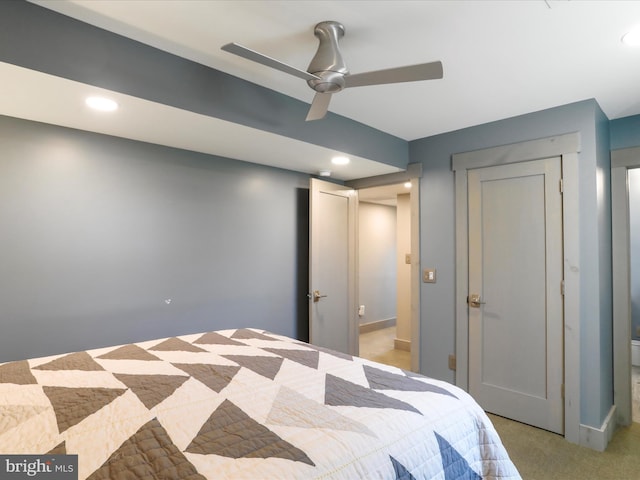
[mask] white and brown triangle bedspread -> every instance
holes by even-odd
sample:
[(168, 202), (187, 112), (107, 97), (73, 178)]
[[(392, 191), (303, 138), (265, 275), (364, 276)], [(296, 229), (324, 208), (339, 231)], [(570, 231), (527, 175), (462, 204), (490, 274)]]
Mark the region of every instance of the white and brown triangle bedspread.
[(456, 387), (406, 371), (323, 349), (267, 332), (251, 329), (237, 329), (190, 335), (64, 355), (0, 364), (0, 454), (78, 454), (79, 479), (349, 479), (509, 479), (520, 478), (486, 415), (470, 396)]

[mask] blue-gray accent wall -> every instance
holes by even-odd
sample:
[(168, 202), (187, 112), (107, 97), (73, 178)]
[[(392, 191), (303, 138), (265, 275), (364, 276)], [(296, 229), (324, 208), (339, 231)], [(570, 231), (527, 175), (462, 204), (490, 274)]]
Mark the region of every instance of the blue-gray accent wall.
[(0, 362), (223, 328), (254, 327), (308, 340), (308, 175), (186, 151), (0, 116), (0, 222), (2, 233), (0, 237)]
[(611, 139), (610, 149), (613, 150), (640, 146), (640, 115), (633, 116), (612, 120), (610, 122), (610, 141)]

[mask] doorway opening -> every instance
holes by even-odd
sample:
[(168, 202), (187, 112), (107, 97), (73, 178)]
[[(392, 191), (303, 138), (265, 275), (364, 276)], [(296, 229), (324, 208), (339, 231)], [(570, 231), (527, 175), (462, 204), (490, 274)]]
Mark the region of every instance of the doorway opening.
[(412, 261), (411, 242), (411, 181), (397, 184), (358, 189), (358, 289), (359, 353), (361, 357), (407, 370), (411, 369), (412, 323), (411, 298)]
[(640, 363), (636, 345), (639, 338), (640, 314), (640, 259), (637, 254), (638, 242), (640, 242), (640, 210), (637, 206), (640, 195), (640, 146), (611, 151), (612, 232), (613, 268), (613, 323), (614, 359), (614, 403), (617, 409), (617, 424), (625, 426), (640, 420), (640, 376), (636, 364)]
[(640, 422), (640, 168), (630, 168), (627, 173), (628, 183), (629, 242), (630, 300), (631, 325), (631, 381), (632, 403), (632, 422)]

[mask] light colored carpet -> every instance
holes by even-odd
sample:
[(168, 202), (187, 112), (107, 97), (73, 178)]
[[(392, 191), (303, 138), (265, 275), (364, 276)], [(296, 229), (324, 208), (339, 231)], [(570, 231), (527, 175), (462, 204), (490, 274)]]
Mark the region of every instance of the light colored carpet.
[(381, 329), (366, 333), (360, 334), (359, 352), (359, 356), (366, 359), (408, 370), (410, 370), (411, 360), (410, 352), (394, 349), (395, 327)]
[(567, 442), (562, 436), (493, 415), (489, 415), (509, 454), (524, 480), (640, 480), (640, 423), (633, 423), (631, 427), (622, 428), (617, 431), (605, 452), (599, 452)]
[[(599, 452), (567, 442), (562, 436), (490, 414), (489, 416), (494, 424), (511, 458), (524, 480), (640, 480), (640, 423), (633, 423), (631, 427), (622, 428), (617, 431), (605, 452)], [(360, 335), (360, 357), (410, 370), (410, 353), (394, 349), (395, 326)], [(632, 377), (633, 397), (633, 422), (640, 422), (640, 367), (633, 367)]]

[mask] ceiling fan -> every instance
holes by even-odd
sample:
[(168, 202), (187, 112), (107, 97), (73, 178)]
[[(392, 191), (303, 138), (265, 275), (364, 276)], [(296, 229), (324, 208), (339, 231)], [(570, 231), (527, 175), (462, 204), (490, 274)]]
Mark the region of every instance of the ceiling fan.
[(338, 41), (345, 35), (345, 27), (337, 21), (325, 21), (317, 24), (314, 29), (314, 34), (319, 40), (318, 50), (309, 65), (306, 72), (236, 43), (229, 43), (220, 48), (225, 51), (306, 80), (308, 84), (316, 93), (306, 119), (308, 121), (321, 119), (326, 115), (332, 94), (347, 88), (372, 85), (439, 79), (443, 77), (443, 69), (440, 61), (354, 74), (350, 74), (339, 50)]

